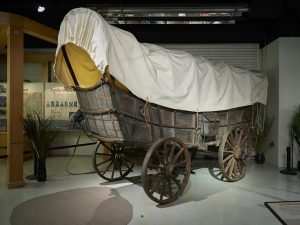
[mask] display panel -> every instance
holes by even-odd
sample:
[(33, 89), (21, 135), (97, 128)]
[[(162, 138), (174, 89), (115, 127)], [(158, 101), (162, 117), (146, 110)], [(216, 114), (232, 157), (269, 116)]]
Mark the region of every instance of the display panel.
[(57, 129), (68, 130), (73, 129), (69, 121), (71, 120), (72, 116), (79, 108), (77, 97), (75, 92), (70, 90), (67, 90), (58, 83), (46, 83), (45, 88), (45, 116), (46, 118), (50, 117), (54, 118)]
[[(66, 90), (58, 83), (40, 83), (28, 83), (24, 83), (23, 96), (23, 116), (27, 112), (34, 111), (39, 113), (45, 116), (45, 118), (52, 117), (55, 121), (55, 125), (58, 130), (74, 130), (73, 126), (69, 122), (73, 115), (79, 108), (77, 97), (75, 92), (70, 90)], [(7, 88), (7, 83), (0, 83), (0, 132), (6, 132), (7, 128), (7, 119), (6, 110), (7, 102), (7, 96), (6, 92)]]

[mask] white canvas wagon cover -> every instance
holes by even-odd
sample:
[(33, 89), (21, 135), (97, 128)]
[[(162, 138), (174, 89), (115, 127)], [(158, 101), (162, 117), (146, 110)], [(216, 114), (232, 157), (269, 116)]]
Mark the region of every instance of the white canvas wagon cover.
[[(96, 12), (92, 10), (84, 8), (78, 8), (70, 11), (64, 18), (60, 26), (56, 56), (62, 46), (68, 43), (74, 44), (85, 50), (93, 61), (98, 70), (103, 73), (108, 64), (109, 68), (111, 74), (134, 94), (139, 97), (147, 101), (171, 108), (175, 109), (199, 112), (224, 110), (253, 104), (259, 102), (266, 105), (268, 82), (266, 76), (257, 72), (252, 72), (244, 69), (231, 66), (221, 62), (209, 61), (202, 57), (195, 57), (183, 51), (172, 51), (153, 44), (139, 43), (131, 33), (120, 29), (109, 24)], [(59, 80), (64, 76), (62, 69), (56, 68), (58, 64), (56, 57), (55, 67), (56, 75)]]

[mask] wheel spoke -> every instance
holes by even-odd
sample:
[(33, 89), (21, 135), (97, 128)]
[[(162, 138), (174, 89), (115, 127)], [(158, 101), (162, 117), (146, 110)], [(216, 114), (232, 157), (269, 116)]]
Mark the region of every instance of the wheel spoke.
[(124, 159), (122, 157), (121, 159), (123, 163), (127, 168), (129, 170), (133, 169), (132, 168), (128, 166), (128, 165)]
[(96, 153), (96, 155), (101, 156), (111, 156), (113, 154), (105, 153)]
[(228, 175), (231, 179), (232, 178), (232, 174), (235, 163), (235, 159), (234, 158), (230, 166)]
[(224, 164), (226, 162), (233, 157), (233, 154), (231, 154), (227, 156), (223, 161)]
[(185, 159), (181, 161), (176, 163), (175, 166), (176, 167), (178, 167), (182, 165), (185, 165), (188, 161), (189, 160)]
[(163, 173), (159, 172), (155, 174), (149, 174), (149, 180), (157, 179), (160, 175), (163, 175), (161, 174)]
[(173, 182), (174, 181), (180, 190), (181, 187), (181, 184), (176, 178), (172, 178)]
[(168, 160), (170, 162), (174, 154), (174, 152), (176, 144), (174, 141), (173, 144), (169, 153)]
[(243, 129), (241, 129), (240, 132), (237, 143), (237, 146), (239, 146), (242, 139), (243, 133)]
[(245, 164), (241, 161), (239, 162), (237, 162), (237, 169), (239, 172), (240, 176), (244, 175), (243, 174), (243, 170), (244, 172), (245, 165), (242, 164)]
[(239, 129), (235, 129), (234, 132), (234, 141), (235, 145), (238, 143), (239, 133), (240, 130)]
[(155, 174), (159, 176), (158, 177), (155, 181), (155, 183), (153, 187), (149, 189), (150, 191), (151, 196), (157, 189), (158, 185), (160, 182), (161, 176), (160, 175), (162, 174)]
[(155, 164), (151, 162), (149, 162), (148, 165), (149, 168), (152, 169), (157, 169), (158, 170), (160, 168), (159, 165)]
[(162, 188), (160, 195), (160, 200), (163, 200), (165, 185), (166, 185), (166, 181), (165, 177), (163, 177), (163, 181)]
[(149, 198), (158, 203), (163, 204), (170, 203), (176, 200), (182, 193), (188, 182), (188, 179), (190, 175), (190, 158), (186, 147), (183, 142), (173, 137), (167, 137), (158, 140), (151, 146), (146, 155), (143, 163), (142, 170), (142, 182), (145, 192), (149, 197)]
[(226, 174), (231, 164), (234, 159), (235, 158), (231, 158), (227, 164), (225, 168), (225, 169)]
[(172, 196), (172, 191), (171, 182), (168, 178), (167, 180), (168, 184), (169, 193), (170, 199)]
[(109, 159), (105, 160), (102, 162), (96, 164), (97, 167), (103, 164), (104, 164), (109, 161), (113, 161), (112, 160), (110, 157)]
[[(93, 166), (95, 170), (98, 174), (101, 177), (109, 181), (114, 181), (119, 180), (123, 178), (129, 174), (132, 171), (133, 163), (129, 164), (131, 163), (126, 162), (126, 158), (128, 158), (125, 154), (124, 150), (124, 146), (121, 144), (114, 143), (112, 144), (100, 142), (100, 143), (95, 150), (93, 156)], [(111, 152), (97, 152), (99, 149), (100, 144), (102, 144), (103, 148), (104, 149), (106, 149)], [(112, 173), (107, 174), (108, 171)], [(100, 160), (97, 159), (100, 158)]]
[(115, 163), (113, 163), (113, 168), (111, 176), (111, 179), (113, 179), (115, 171)]
[(180, 147), (180, 149), (176, 154), (172, 161), (174, 163), (176, 163), (179, 157), (184, 150), (183, 146), (181, 149)]
[(120, 160), (118, 161), (119, 165), (119, 168), (120, 176), (124, 175), (122, 173), (122, 164)]
[(234, 170), (232, 171), (234, 171), (234, 175), (239, 176), (239, 174), (241, 174), (240, 170), (241, 172), (240, 167), (240, 162), (238, 161), (237, 160), (234, 166)]
[(165, 164), (160, 154), (158, 153), (160, 152), (155, 151), (155, 155), (156, 155), (158, 159), (161, 164), (165, 165)]
[(102, 170), (102, 175), (104, 175), (106, 173), (113, 163), (113, 159), (108, 166), (103, 172)]
[(228, 139), (227, 138), (226, 142), (231, 149), (235, 149), (234, 148)]
[(247, 134), (241, 141), (240, 145), (241, 147), (245, 145), (243, 144), (245, 144), (247, 139), (248, 139)]
[(233, 155), (234, 151), (232, 150), (224, 150), (224, 153), (232, 153)]
[(112, 148), (107, 146), (106, 144), (102, 143), (103, 146), (111, 151), (112, 149)]
[(165, 164), (169, 163), (168, 162), (168, 148), (169, 142), (165, 142), (167, 143), (164, 143), (163, 155), (164, 163)]
[(216, 177), (220, 176), (222, 173), (222, 171), (220, 171), (216, 174), (215, 175)]
[(232, 130), (229, 135), (229, 139), (230, 143), (234, 143), (234, 138)]

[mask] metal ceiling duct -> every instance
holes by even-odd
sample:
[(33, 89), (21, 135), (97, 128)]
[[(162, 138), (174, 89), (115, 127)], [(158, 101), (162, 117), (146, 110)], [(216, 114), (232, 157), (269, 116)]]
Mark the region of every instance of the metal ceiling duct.
[(120, 6), (98, 5), (90, 5), (89, 8), (97, 11), (111, 24), (234, 24), (236, 19), (242, 18), (243, 14), (249, 11), (248, 4), (225, 4), (221, 5), (196, 5), (184, 7), (180, 6), (175, 7), (161, 6)]

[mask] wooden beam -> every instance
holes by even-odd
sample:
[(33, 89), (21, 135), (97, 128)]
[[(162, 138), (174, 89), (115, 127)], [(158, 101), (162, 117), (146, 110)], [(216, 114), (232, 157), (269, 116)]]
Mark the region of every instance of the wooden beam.
[(0, 49), (1, 49), (7, 46), (7, 39), (8, 25), (4, 25), (0, 24)]
[(0, 12), (0, 24), (3, 25), (9, 25), (10, 23), (10, 13), (4, 12)]
[(0, 24), (4, 25), (8, 25), (12, 22), (12, 17), (15, 18), (20, 17), (18, 18), (23, 20), (23, 24), (20, 25), (24, 28), (23, 29), (24, 33), (25, 33), (32, 36), (49, 42), (55, 44), (57, 44), (58, 33), (59, 32), (54, 29), (39, 23), (35, 21), (28, 18), (17, 15), (12, 13), (0, 12)]
[(7, 40), (7, 152), (8, 156), (7, 161), (7, 184), (8, 188), (13, 188), (25, 185), (24, 184), (23, 173), (23, 146), (24, 148), (23, 139), (23, 90), (24, 68), (24, 33), (28, 34), (35, 37), (52, 43), (57, 44), (58, 33), (56, 30), (24, 17), (9, 13), (0, 12), (0, 25), (9, 25)]
[(43, 64), (42, 62), (42, 81), (44, 84), (48, 82), (49, 82), (48, 66), (48, 62), (44, 62)]
[(24, 57), (24, 61), (27, 62), (38, 62), (45, 63), (50, 62), (48, 61), (54, 62), (55, 56), (55, 54), (48, 53), (42, 54), (44, 53), (25, 53)]
[(10, 20), (10, 25), (8, 34), (7, 55), (7, 148), (8, 157), (7, 160), (7, 184), (8, 188), (16, 188), (24, 185), (23, 172), (23, 101), (23, 85), (24, 63), (23, 36), (24, 38), (23, 29), (23, 17), (11, 15)]
[[(24, 56), (24, 62), (39, 62), (41, 63), (54, 62), (55, 56), (55, 54), (53, 53), (25, 53)], [(6, 63), (6, 55), (0, 55), (0, 63)]]
[(24, 18), (24, 33), (49, 42), (55, 44), (57, 44), (58, 33), (55, 29), (51, 28), (32, 20), (25, 17)]

